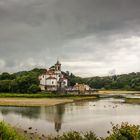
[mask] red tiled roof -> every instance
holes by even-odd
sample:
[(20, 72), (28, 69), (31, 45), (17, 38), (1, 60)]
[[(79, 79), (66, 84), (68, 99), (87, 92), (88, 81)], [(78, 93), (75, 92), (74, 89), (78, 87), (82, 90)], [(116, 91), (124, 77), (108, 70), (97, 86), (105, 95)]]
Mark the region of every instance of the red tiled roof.
[(50, 70), (49, 69), (46, 73), (46, 74), (53, 75), (55, 74), (54, 71)]
[(57, 79), (54, 77), (49, 77), (46, 79)]

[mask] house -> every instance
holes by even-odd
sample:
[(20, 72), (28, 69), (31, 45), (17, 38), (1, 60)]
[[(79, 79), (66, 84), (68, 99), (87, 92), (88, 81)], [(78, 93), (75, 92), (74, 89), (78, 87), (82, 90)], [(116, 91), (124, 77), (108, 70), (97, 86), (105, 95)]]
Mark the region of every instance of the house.
[(76, 83), (73, 88), (75, 91), (79, 91), (81, 93), (85, 93), (86, 91), (90, 91), (92, 89), (88, 86), (90, 85), (80, 84)]
[(41, 90), (44, 91), (56, 91), (60, 89), (65, 89), (63, 88), (67, 87), (68, 83), (68, 79), (66, 78), (64, 74), (61, 70), (61, 64), (58, 60), (55, 65), (51, 67), (47, 70), (46, 71), (45, 73), (39, 76), (40, 86)]

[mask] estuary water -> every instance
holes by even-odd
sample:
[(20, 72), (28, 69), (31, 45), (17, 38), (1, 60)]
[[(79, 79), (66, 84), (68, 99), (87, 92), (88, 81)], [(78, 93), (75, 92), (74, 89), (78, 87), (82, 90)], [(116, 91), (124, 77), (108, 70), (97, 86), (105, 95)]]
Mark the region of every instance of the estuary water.
[(38, 133), (47, 135), (50, 134), (55, 134), (65, 132), (70, 130), (83, 131), (93, 130), (98, 136), (105, 136), (107, 135), (107, 131), (111, 129), (111, 122), (115, 124), (121, 124), (121, 122), (128, 122), (130, 123), (139, 125), (140, 123), (140, 105), (129, 104), (125, 104), (123, 99), (106, 98), (106, 99), (97, 100), (81, 101), (53, 106), (47, 107), (14, 107), (0, 106), (0, 120), (3, 120), (9, 123), (13, 126), (24, 129), (24, 130), (28, 130), (29, 126), (33, 128), (29, 131), (35, 132), (36, 130)]

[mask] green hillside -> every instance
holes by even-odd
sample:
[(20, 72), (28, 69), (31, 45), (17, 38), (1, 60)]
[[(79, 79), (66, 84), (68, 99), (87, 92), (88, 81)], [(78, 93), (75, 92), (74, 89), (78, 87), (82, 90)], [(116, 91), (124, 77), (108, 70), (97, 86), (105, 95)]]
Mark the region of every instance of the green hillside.
[[(78, 77), (73, 74), (69, 72), (63, 72), (63, 74), (67, 77), (69, 82), (69, 86), (74, 86), (76, 82), (77, 83), (81, 83), (88, 84), (91, 88), (112, 90), (121, 90), (140, 90), (140, 72), (127, 74), (118, 75), (101, 77), (97, 76), (98, 77), (92, 77), (84, 78)], [(35, 93), (40, 91), (39, 84), (38, 76), (42, 74), (46, 71), (45, 69), (41, 69), (35, 68), (35, 69), (28, 71), (23, 71), (11, 74), (5, 72), (0, 75), (0, 92), (4, 92), (21, 93)]]

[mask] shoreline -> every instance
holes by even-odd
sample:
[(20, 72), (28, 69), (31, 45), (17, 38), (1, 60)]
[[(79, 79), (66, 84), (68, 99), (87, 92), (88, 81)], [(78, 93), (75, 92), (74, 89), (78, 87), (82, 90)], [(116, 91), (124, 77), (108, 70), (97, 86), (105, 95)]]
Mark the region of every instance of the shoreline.
[(100, 94), (136, 94), (140, 95), (140, 91), (133, 91), (119, 90), (101, 90), (97, 92)]
[(51, 106), (59, 104), (68, 103), (73, 102), (73, 100), (71, 99), (62, 99), (58, 98), (60, 99), (56, 98), (45, 98), (39, 99), (41, 98), (37, 99), (39, 98), (29, 98), (31, 99), (27, 98), (0, 98), (0, 106), (30, 106), (32, 107), (36, 106), (34, 107), (39, 106)]
[[(112, 90), (101, 90), (94, 94), (90, 95), (69, 95), (71, 94), (65, 95), (59, 95), (39, 93), (37, 94), (16, 94), (4, 93), (0, 94), (0, 106), (32, 106), (30, 107), (37, 106), (51, 106), (59, 104), (71, 103), (75, 101), (86, 100), (95, 100), (100, 98), (99, 95), (107, 95), (112, 94), (116, 95), (123, 94), (129, 94), (140, 95), (140, 91), (126, 91), (116, 90), (118, 91)], [(12, 96), (13, 94), (13, 98)]]
[(15, 98), (11, 98), (3, 97), (5, 98), (0, 98), (0, 106), (29, 106), (33, 107), (42, 106), (51, 106), (60, 104), (71, 103), (76, 101), (85, 100), (95, 100), (99, 98), (94, 95), (91, 96), (87, 96), (83, 97), (77, 96), (60, 98), (17, 98), (13, 97)]

